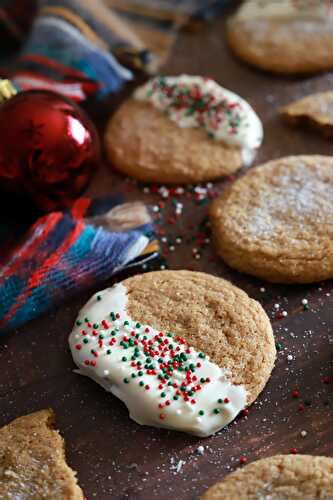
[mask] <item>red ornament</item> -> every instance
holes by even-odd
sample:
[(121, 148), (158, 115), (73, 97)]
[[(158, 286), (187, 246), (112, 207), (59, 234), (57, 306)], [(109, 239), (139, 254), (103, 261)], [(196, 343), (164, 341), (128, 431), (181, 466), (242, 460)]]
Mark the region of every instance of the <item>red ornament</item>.
[(33, 91), (21, 92), (0, 104), (0, 185), (12, 191), (28, 194), (36, 205), (43, 210), (48, 211), (67, 206), (84, 190), (97, 167), (100, 156), (100, 145), (96, 129), (83, 110), (73, 102), (58, 94), (48, 91)]

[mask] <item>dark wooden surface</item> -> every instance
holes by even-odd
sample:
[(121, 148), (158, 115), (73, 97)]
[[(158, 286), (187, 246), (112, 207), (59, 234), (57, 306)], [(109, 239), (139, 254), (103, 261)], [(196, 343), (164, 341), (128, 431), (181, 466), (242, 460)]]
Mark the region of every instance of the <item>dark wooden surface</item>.
[[(239, 466), (239, 457), (244, 454), (249, 461), (279, 453), (287, 453), (294, 447), (301, 453), (333, 455), (332, 384), (324, 383), (323, 378), (332, 375), (333, 327), (333, 287), (331, 282), (307, 286), (274, 286), (237, 273), (215, 258), (214, 251), (208, 243), (202, 248), (200, 260), (192, 258), (192, 248), (198, 248), (197, 227), (206, 218), (207, 204), (198, 204), (191, 193), (178, 199), (184, 204), (184, 209), (176, 224), (163, 224), (170, 242), (179, 234), (184, 240), (165, 258), (172, 269), (190, 268), (226, 277), (260, 301), (272, 320), (276, 339), (281, 345), (271, 379), (262, 394), (251, 408), (248, 418), (241, 417), (214, 437), (202, 440), (179, 433), (140, 427), (129, 419), (124, 405), (93, 382), (72, 373), (74, 367), (67, 345), (67, 338), (78, 310), (94, 290), (85, 294), (15, 332), (0, 339), (0, 426), (21, 415), (46, 407), (55, 408), (59, 428), (66, 439), (69, 463), (78, 471), (79, 481), (88, 499), (166, 499), (172, 496), (181, 499), (196, 498), (211, 484)], [(277, 113), (280, 106), (313, 91), (332, 89), (333, 75), (328, 74), (300, 79), (276, 77), (248, 68), (233, 58), (225, 44), (223, 19), (198, 34), (182, 34), (164, 71), (173, 75), (182, 72), (207, 74), (249, 100), (257, 110), (265, 125), (265, 141), (255, 164), (284, 155), (306, 153), (333, 154), (333, 144), (309, 131), (292, 130), (286, 127)], [(155, 204), (164, 200), (158, 195), (144, 194), (142, 187), (120, 177), (104, 166), (96, 177), (89, 191), (92, 195), (104, 195), (124, 188), (129, 199), (139, 198)], [(161, 210), (162, 222), (175, 212), (170, 198)], [(288, 313), (287, 317), (278, 320), (275, 304)], [(304, 297), (309, 301), (309, 310), (304, 312), (301, 302)], [(214, 186), (220, 192), (228, 181), (222, 181)], [(292, 390), (299, 388), (300, 398), (292, 398)], [(205, 446), (203, 456), (196, 451), (199, 445)], [(178, 473), (175, 468), (181, 459), (184, 463)]]

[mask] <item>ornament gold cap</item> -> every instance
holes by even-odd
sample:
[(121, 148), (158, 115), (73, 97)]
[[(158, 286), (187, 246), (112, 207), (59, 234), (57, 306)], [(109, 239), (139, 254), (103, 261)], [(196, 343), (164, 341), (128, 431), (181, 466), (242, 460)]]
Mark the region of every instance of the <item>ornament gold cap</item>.
[(0, 102), (7, 100), (16, 95), (18, 91), (17, 90), (10, 80), (5, 79), (1, 79), (3, 80), (0, 80)]

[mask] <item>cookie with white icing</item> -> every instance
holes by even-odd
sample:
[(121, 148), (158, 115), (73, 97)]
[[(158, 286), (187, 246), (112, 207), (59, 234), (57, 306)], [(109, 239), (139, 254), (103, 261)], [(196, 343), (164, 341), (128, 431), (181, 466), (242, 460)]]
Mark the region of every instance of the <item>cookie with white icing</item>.
[(198, 182), (210, 180), (231, 174), (243, 166), (251, 163), (263, 139), (263, 128), (260, 120), (249, 104), (239, 96), (225, 89), (211, 79), (195, 76), (182, 75), (174, 77), (161, 76), (154, 78), (138, 89), (129, 100), (125, 102), (110, 120), (107, 126), (105, 137), (106, 154), (114, 168), (130, 176), (145, 182), (178, 183)]
[(183, 431), (203, 437), (213, 434), (233, 420), (242, 409), (253, 402), (264, 387), (272, 371), (275, 359), (275, 345), (271, 326), (268, 318), (260, 304), (248, 297), (246, 293), (224, 280), (207, 274), (187, 271), (162, 271), (136, 276), (94, 295), (81, 311), (69, 339), (72, 355), (80, 373), (91, 378), (118, 397), (127, 405), (131, 418), (140, 424)]
[(289, 124), (297, 126), (311, 127), (322, 133), (325, 137), (332, 138), (333, 136), (333, 91), (326, 91), (313, 94), (291, 103), (281, 110), (283, 116)]
[(328, 500), (333, 498), (333, 459), (328, 457), (304, 455), (278, 455), (262, 459), (254, 462), (239, 470), (227, 475), (225, 479), (211, 487), (200, 499), (204, 500), (249, 500), (268, 499), (272, 500), (319, 499)]
[(262, 69), (285, 74), (309, 73), (333, 69), (333, 3), (329, 0), (246, 0), (229, 22), (227, 36), (229, 43), (235, 54), (245, 61)]
[(333, 158), (324, 156), (295, 156), (277, 159), (255, 168), (247, 173), (213, 202), (210, 212), (213, 234), (218, 252), (228, 264), (236, 269), (273, 282), (288, 283), (308, 283), (333, 278)]

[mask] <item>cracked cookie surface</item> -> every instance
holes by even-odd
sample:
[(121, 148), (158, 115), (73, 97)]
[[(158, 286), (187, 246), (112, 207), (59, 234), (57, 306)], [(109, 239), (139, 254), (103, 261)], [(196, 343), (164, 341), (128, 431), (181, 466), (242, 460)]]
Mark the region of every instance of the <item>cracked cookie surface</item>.
[(253, 169), (237, 181), (218, 198), (212, 204), (210, 215), (217, 251), (230, 266), (238, 270), (273, 282), (288, 283), (306, 283), (319, 281), (333, 277), (333, 158), (324, 156), (294, 156), (274, 160)]

